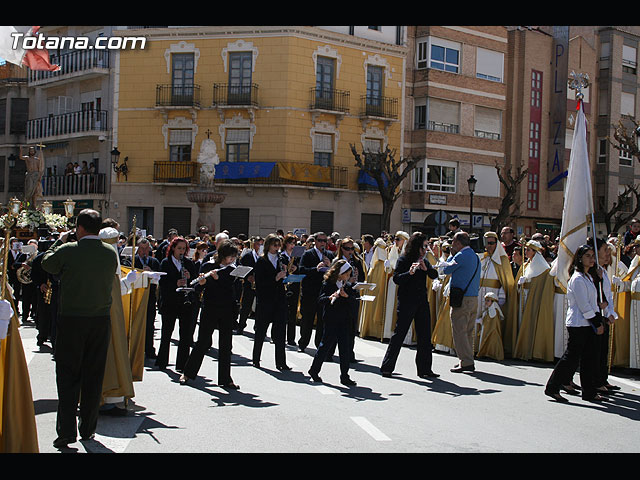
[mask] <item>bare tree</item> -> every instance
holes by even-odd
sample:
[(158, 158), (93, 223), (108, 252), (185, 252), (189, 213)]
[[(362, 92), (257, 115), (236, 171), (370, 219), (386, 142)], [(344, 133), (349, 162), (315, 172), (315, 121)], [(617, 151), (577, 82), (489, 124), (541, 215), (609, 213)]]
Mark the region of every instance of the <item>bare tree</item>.
[(510, 221), (520, 217), (519, 211), (522, 202), (516, 203), (517, 194), (521, 183), (528, 175), (528, 168), (523, 171), (520, 166), (516, 169), (515, 176), (512, 173), (512, 166), (506, 167), (503, 175), (501, 166), (496, 162), (495, 166), (499, 181), (504, 187), (505, 191), (498, 214), (491, 220), (491, 227), (492, 231), (497, 232), (504, 226), (511, 222)]
[(391, 212), (396, 201), (401, 195), (401, 184), (406, 177), (417, 165), (421, 158), (415, 157), (407, 157), (396, 160), (396, 149), (392, 150), (387, 146), (385, 151), (379, 153), (366, 151), (363, 151), (360, 155), (353, 144), (350, 144), (351, 150), (355, 158), (356, 166), (369, 175), (375, 180), (380, 194), (383, 206), (382, 217), (382, 230), (386, 231), (390, 231), (390, 226)]
[[(626, 185), (624, 191), (618, 194), (617, 201), (613, 203), (612, 208), (604, 214), (604, 222), (607, 230), (607, 234), (615, 233), (617, 232), (626, 225), (640, 212), (640, 185), (634, 184), (636, 185)], [(633, 193), (635, 197), (635, 207), (632, 212), (626, 211), (628, 196)], [(613, 228), (611, 225), (613, 219)]]
[[(608, 137), (611, 144), (622, 153), (635, 157), (640, 161), (640, 151), (638, 145), (638, 135), (640, 135), (640, 124), (634, 118), (625, 118), (627, 121), (627, 125), (621, 118), (614, 130), (614, 138), (617, 143), (615, 143)], [(633, 124), (633, 128), (631, 131), (628, 127), (629, 123)]]

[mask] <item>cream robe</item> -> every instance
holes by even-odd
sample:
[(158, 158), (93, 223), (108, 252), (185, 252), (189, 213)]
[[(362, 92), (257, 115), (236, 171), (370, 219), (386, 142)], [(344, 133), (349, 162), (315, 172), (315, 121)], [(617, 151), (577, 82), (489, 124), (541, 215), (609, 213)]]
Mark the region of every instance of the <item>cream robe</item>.
[(385, 270), (384, 262), (387, 258), (387, 254), (383, 241), (382, 244), (376, 244), (374, 253), (366, 277), (366, 283), (375, 283), (376, 287), (366, 293), (375, 296), (375, 300), (362, 302), (362, 307), (360, 313), (360, 337), (373, 337), (382, 340), (384, 323), (384, 316), (388, 276)]
[[(383, 337), (386, 339), (390, 339), (394, 332), (397, 319), (397, 286), (393, 280), (393, 276), (399, 256), (403, 253), (393, 244), (389, 249), (387, 262), (385, 262), (385, 270), (389, 277), (387, 283), (387, 290), (384, 314), (385, 315)], [(409, 345), (414, 344), (413, 339), (413, 323), (412, 323), (402, 344)]]
[(494, 301), (489, 308), (482, 306), (482, 319), (479, 337), (477, 344), (479, 347), (477, 353), (478, 357), (485, 357), (494, 359), (500, 361), (504, 360), (504, 352), (501, 326), (504, 321), (504, 316), (500, 307)]

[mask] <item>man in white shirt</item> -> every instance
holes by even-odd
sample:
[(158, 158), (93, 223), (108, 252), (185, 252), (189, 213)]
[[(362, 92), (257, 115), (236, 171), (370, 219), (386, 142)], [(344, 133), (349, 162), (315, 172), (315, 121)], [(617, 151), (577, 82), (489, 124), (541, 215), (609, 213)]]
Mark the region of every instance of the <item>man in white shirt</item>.
[(373, 247), (375, 242), (375, 240), (373, 236), (369, 234), (366, 234), (362, 236), (363, 247), (364, 249), (364, 260), (366, 264), (366, 268), (369, 269), (371, 260), (373, 257), (375, 251)]

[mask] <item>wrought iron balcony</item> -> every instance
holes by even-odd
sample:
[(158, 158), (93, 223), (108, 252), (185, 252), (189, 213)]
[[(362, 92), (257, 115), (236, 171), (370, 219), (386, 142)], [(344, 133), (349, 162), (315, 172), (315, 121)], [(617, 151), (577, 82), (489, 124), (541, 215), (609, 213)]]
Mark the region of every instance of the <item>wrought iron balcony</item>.
[(193, 85), (157, 85), (156, 90), (156, 106), (161, 107), (181, 107), (200, 108), (200, 85)]
[(27, 122), (27, 140), (42, 140), (53, 137), (68, 136), (76, 137), (102, 134), (108, 130), (107, 120), (108, 118), (107, 111), (93, 110), (87, 110), (67, 113), (34, 119)]
[(213, 84), (213, 106), (247, 106), (258, 107), (258, 84), (245, 85)]
[(61, 66), (60, 70), (52, 72), (48, 71), (29, 70), (29, 85), (36, 84), (40, 84), (46, 81), (60, 80), (75, 74), (100, 72), (99, 73), (107, 73), (110, 66), (110, 55), (108, 50), (76, 50), (58, 55), (52, 52), (50, 56), (50, 63)]
[(58, 175), (46, 175), (42, 177), (43, 191), (43, 196), (48, 197), (59, 196), (104, 194), (106, 191), (106, 174), (98, 173), (100, 174)]
[(310, 89), (310, 109), (331, 111), (345, 113), (349, 113), (350, 99), (350, 92), (333, 89), (329, 89), (314, 87)]
[(361, 96), (362, 108), (362, 116), (376, 117), (390, 119), (398, 119), (398, 98), (393, 98), (378, 96), (364, 95)]

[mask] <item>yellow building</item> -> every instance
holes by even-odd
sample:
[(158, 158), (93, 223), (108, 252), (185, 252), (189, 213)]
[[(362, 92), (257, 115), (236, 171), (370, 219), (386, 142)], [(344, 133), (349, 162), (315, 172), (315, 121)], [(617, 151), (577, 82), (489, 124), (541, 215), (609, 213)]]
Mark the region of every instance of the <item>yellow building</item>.
[[(200, 224), (207, 224), (211, 231), (229, 230), (231, 234), (265, 235), (276, 230), (336, 231), (355, 236), (380, 233), (381, 202), (377, 190), (363, 187), (350, 147), (373, 149), (395, 148), (401, 155), (405, 64), (407, 49), (403, 38), (397, 34), (391, 41), (373, 39), (320, 27), (205, 26), (116, 30), (114, 36), (145, 36), (146, 47), (116, 51), (112, 146), (120, 153), (118, 165), (126, 163), (127, 173), (113, 173), (109, 215), (119, 221), (122, 229), (129, 228), (134, 214), (139, 227), (159, 238), (165, 236), (169, 228), (177, 228), (182, 235), (194, 233)], [(214, 185), (222, 195), (207, 198), (197, 190), (207, 174), (201, 170), (217, 162)], [(401, 222), (399, 218), (392, 220), (392, 229)]]

